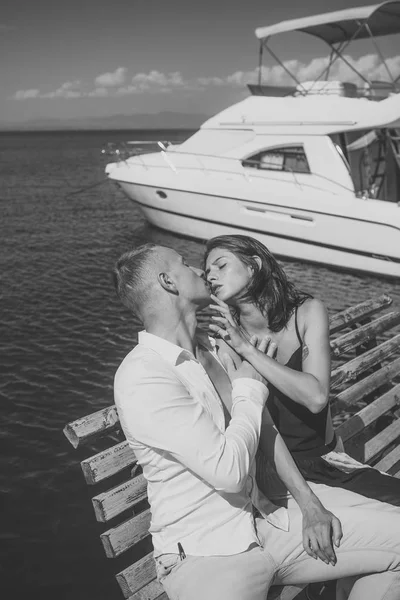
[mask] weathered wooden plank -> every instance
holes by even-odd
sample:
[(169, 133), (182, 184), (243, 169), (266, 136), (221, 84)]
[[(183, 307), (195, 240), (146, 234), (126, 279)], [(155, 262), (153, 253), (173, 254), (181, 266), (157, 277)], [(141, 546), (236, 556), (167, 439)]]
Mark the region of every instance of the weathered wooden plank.
[(374, 458), (382, 451), (393, 442), (400, 436), (400, 420), (396, 420), (382, 431), (371, 439), (365, 443), (364, 452), (364, 462), (370, 462)]
[(359, 411), (349, 419), (343, 423), (336, 429), (336, 433), (339, 434), (344, 441), (348, 440), (362, 431), (366, 427), (393, 408), (400, 405), (400, 383), (393, 388), (378, 398), (373, 402)]
[(392, 303), (392, 299), (386, 294), (384, 294), (375, 299), (370, 299), (342, 311), (331, 316), (329, 320), (331, 334), (336, 332), (350, 325), (387, 307)]
[(348, 440), (360, 432), (366, 427), (375, 421), (394, 407), (400, 405), (400, 383), (376, 400), (367, 406), (366, 406), (348, 420), (343, 423), (336, 429), (336, 433), (342, 437), (343, 441)]
[[(155, 595), (160, 588), (163, 592), (162, 586), (155, 581), (155, 567), (153, 557), (153, 553), (146, 556), (123, 571), (117, 574), (116, 577), (125, 598), (129, 600), (154, 600), (159, 597)], [(273, 586), (269, 592), (267, 600), (293, 600), (302, 590), (305, 586), (289, 585), (291, 586)]]
[(400, 357), (392, 362), (382, 367), (382, 368), (342, 391), (332, 400), (351, 405), (361, 400), (384, 384), (389, 382), (400, 373)]
[(344, 353), (348, 352), (373, 339), (379, 334), (395, 326), (400, 323), (400, 312), (394, 311), (379, 317), (379, 318), (337, 338), (330, 343), (332, 353), (336, 356), (339, 356)]
[(89, 485), (93, 485), (119, 472), (125, 468), (136, 463), (136, 458), (132, 450), (126, 441), (125, 441), (82, 461), (81, 466), (86, 481)]
[(393, 449), (375, 465), (376, 469), (387, 472), (394, 465), (400, 460), (400, 445), (399, 445)]
[(394, 407), (400, 404), (400, 383), (367, 406), (362, 409), (341, 425), (336, 429), (336, 433), (342, 437), (343, 441), (347, 440), (359, 433), (366, 427), (372, 423), (382, 415), (386, 413)]
[(117, 574), (116, 577), (125, 598), (128, 598), (140, 590), (146, 585), (155, 579), (156, 575), (155, 568), (155, 564), (153, 558), (153, 552), (151, 552), (135, 563)]
[(380, 363), (396, 352), (400, 346), (400, 333), (393, 338), (366, 352), (354, 359), (340, 366), (333, 371), (331, 377), (331, 390), (335, 390), (339, 385), (353, 381), (360, 375), (372, 367)]
[(137, 592), (131, 596), (130, 596), (128, 600), (168, 600), (168, 598), (164, 591), (164, 589), (160, 583), (155, 579), (154, 580)]
[(75, 448), (91, 440), (95, 437), (99, 437), (108, 433), (109, 433), (117, 428), (119, 424), (119, 419), (116, 407), (117, 406), (113, 405), (79, 419), (66, 425), (63, 431), (65, 435), (72, 445)]
[(143, 475), (140, 475), (105, 492), (93, 497), (92, 501), (96, 517), (99, 522), (107, 522), (112, 518), (126, 510), (131, 508), (147, 497), (147, 485)]
[(149, 535), (148, 529), (149, 529), (151, 517), (150, 510), (147, 510), (105, 532), (100, 536), (107, 558), (115, 558), (133, 546), (141, 540)]

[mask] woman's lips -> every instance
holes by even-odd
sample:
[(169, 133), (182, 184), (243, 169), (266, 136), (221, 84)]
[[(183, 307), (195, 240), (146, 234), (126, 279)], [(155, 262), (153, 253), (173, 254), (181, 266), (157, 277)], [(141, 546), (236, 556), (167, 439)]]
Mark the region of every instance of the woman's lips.
[(222, 285), (212, 285), (212, 290), (213, 294), (217, 295), (219, 291), (222, 287)]

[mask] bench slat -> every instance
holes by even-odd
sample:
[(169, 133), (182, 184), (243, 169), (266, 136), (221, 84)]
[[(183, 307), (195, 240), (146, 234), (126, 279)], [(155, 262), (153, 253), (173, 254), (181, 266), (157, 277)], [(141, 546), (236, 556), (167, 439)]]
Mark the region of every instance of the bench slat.
[(136, 464), (136, 458), (133, 451), (129, 446), (127, 440), (82, 461), (81, 466), (86, 481), (88, 485), (93, 485), (119, 472), (129, 466)]
[(338, 395), (333, 398), (333, 400), (349, 405), (354, 404), (376, 390), (382, 385), (389, 382), (389, 381), (400, 373), (400, 357), (382, 368), (342, 391)]
[(129, 597), (128, 600), (169, 600), (161, 584), (155, 579), (141, 589), (137, 592)]
[(109, 433), (114, 430), (119, 426), (119, 418), (117, 412), (116, 406), (112, 405), (68, 424), (64, 429), (64, 434), (70, 442), (74, 448), (76, 448), (81, 445), (94, 438)]
[(388, 426), (382, 431), (371, 439), (365, 443), (365, 458), (363, 462), (370, 462), (374, 458), (382, 451), (393, 442), (400, 436), (400, 420), (396, 420)]
[(150, 510), (147, 510), (103, 533), (100, 537), (104, 547), (107, 558), (114, 558), (120, 555), (134, 545), (149, 535), (149, 529), (151, 517)]
[(92, 501), (96, 516), (97, 521), (102, 522), (106, 522), (126, 510), (131, 508), (147, 497), (147, 485), (144, 476), (141, 474), (105, 492), (93, 497)]
[(400, 460), (400, 445), (391, 450), (384, 458), (382, 458), (375, 466), (376, 469), (387, 472), (388, 470)]
[(339, 356), (344, 353), (353, 350), (363, 344), (375, 338), (379, 334), (395, 326), (400, 323), (400, 312), (394, 311), (379, 317), (379, 318), (337, 338), (330, 343), (332, 353), (336, 356)]
[[(155, 578), (155, 567), (153, 559), (153, 553), (151, 553), (116, 575), (117, 579), (125, 598), (129, 600), (154, 600), (159, 597), (156, 595), (159, 589), (164, 590)], [(291, 586), (272, 586), (268, 596), (267, 600), (292, 600), (300, 593), (305, 586), (289, 585)]]
[(155, 565), (153, 558), (153, 552), (151, 552), (132, 565), (117, 574), (116, 577), (125, 598), (129, 598), (133, 594), (142, 589), (146, 585), (155, 579), (156, 576)]
[(368, 300), (360, 303), (331, 316), (329, 320), (331, 334), (336, 332), (350, 325), (387, 307), (392, 303), (392, 299), (386, 293), (377, 298)]
[(357, 434), (361, 432), (364, 428), (372, 423), (382, 415), (386, 413), (394, 407), (400, 404), (400, 384), (399, 384), (373, 402), (359, 411), (348, 420), (342, 424), (336, 429), (336, 433), (342, 437), (343, 441), (346, 441)]
[(353, 381), (360, 375), (372, 367), (378, 364), (393, 354), (400, 346), (400, 333), (393, 338), (368, 351), (354, 359), (340, 366), (333, 371), (331, 377), (331, 390), (337, 389), (341, 384)]

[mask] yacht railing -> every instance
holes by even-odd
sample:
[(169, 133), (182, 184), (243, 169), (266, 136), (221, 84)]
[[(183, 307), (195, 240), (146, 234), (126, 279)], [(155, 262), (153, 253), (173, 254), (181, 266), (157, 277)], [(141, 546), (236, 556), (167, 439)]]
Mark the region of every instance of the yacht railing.
[[(165, 163), (165, 167), (177, 174), (182, 170), (196, 170), (201, 171), (206, 175), (213, 173), (224, 173), (241, 177), (249, 183), (254, 179), (266, 179), (282, 183), (282, 179), (273, 176), (274, 171), (291, 175), (293, 182), (301, 189), (305, 188), (320, 189), (320, 186), (314, 185), (310, 182), (303, 182), (298, 179), (298, 175), (312, 176), (330, 183), (355, 195), (355, 190), (328, 177), (311, 171), (306, 173), (297, 172), (292, 169), (279, 170), (277, 169), (253, 169), (254, 173), (249, 173), (242, 164), (242, 159), (210, 154), (198, 154), (176, 150), (166, 151), (171, 144), (164, 142), (147, 141), (143, 142), (138, 141), (133, 144), (138, 145), (138, 151), (130, 151), (128, 146), (122, 150), (117, 151), (112, 149), (119, 147), (121, 144), (110, 144), (102, 152), (103, 154), (114, 155), (118, 162), (123, 162), (129, 167), (132, 163), (128, 162), (129, 158), (133, 158), (137, 159), (146, 171), (152, 168), (160, 168), (161, 164), (147, 161), (152, 158), (148, 155), (154, 155), (153, 151), (143, 152), (139, 151), (141, 145), (146, 144), (160, 147), (160, 153)], [(204, 164), (201, 159), (217, 159), (221, 162), (228, 162), (231, 164), (239, 165), (240, 169), (213, 168)], [(172, 156), (189, 157), (195, 160), (195, 164), (189, 165), (176, 165), (173, 161)], [(246, 163), (253, 162), (258, 165), (258, 161), (252, 161), (246, 158)], [(257, 171), (262, 171), (263, 175), (258, 174)], [(270, 166), (274, 166), (272, 162)]]

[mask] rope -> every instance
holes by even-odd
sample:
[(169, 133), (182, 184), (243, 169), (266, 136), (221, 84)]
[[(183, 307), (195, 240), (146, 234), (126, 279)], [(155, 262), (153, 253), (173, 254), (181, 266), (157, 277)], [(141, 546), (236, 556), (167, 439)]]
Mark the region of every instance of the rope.
[(67, 198), (71, 196), (77, 195), (83, 192), (101, 185), (109, 181), (108, 177), (98, 182), (97, 182), (70, 192), (63, 197)]

